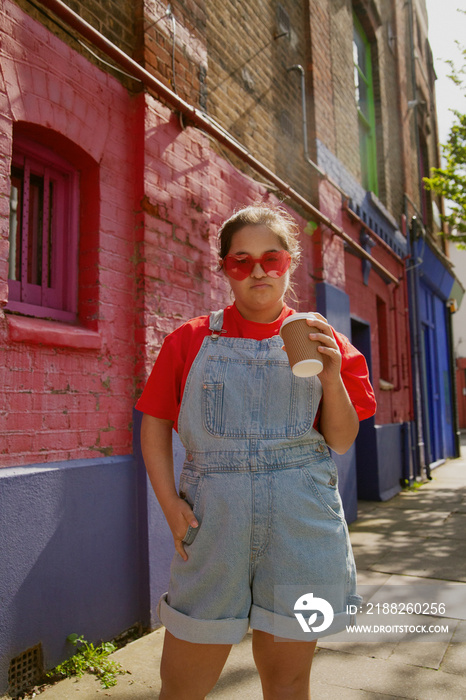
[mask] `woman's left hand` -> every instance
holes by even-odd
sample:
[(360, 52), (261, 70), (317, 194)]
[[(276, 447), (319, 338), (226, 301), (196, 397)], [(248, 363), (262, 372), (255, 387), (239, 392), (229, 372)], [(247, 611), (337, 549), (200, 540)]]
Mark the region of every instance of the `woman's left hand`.
[(308, 326), (318, 328), (318, 332), (310, 332), (310, 339), (319, 342), (318, 352), (322, 355), (323, 369), (318, 375), (322, 384), (331, 383), (340, 381), (340, 373), (342, 361), (341, 353), (338, 345), (336, 341), (331, 327), (323, 316), (313, 311), (315, 319), (307, 319)]

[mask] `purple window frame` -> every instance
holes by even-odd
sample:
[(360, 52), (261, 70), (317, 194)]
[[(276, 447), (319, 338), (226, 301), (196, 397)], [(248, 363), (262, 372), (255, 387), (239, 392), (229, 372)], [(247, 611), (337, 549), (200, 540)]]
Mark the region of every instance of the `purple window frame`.
[[(9, 299), (6, 309), (27, 315), (74, 323), (77, 317), (78, 241), (79, 202), (79, 175), (77, 170), (55, 153), (30, 140), (19, 137), (14, 142), (12, 164), (12, 194), (10, 198), (10, 242)], [(15, 188), (18, 195), (16, 213), (14, 209), (14, 198)]]

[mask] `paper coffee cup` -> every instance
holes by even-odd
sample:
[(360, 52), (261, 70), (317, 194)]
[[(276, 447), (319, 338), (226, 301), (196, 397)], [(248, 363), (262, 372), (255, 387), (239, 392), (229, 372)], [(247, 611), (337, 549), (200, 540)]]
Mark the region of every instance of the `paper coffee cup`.
[(309, 334), (313, 332), (321, 332), (316, 328), (308, 325), (307, 319), (316, 319), (313, 313), (297, 313), (286, 318), (281, 327), (280, 332), (293, 374), (298, 377), (308, 377), (313, 376), (321, 372), (323, 368), (323, 364), (320, 358), (321, 356), (317, 349), (320, 345), (319, 341), (314, 341), (309, 338)]

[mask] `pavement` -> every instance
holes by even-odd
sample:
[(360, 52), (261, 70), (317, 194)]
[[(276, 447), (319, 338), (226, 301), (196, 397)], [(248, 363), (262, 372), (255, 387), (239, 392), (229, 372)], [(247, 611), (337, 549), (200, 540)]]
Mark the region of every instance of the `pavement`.
[[(429, 635), (426, 642), (421, 636), (379, 635), (376, 641), (336, 641), (332, 636), (319, 641), (311, 675), (312, 700), (387, 700), (395, 698), (426, 700), (466, 700), (466, 434), (462, 434), (462, 456), (437, 467), (432, 473), (432, 480), (399, 494), (387, 502), (359, 502), (358, 520), (349, 527), (358, 571), (358, 585), (371, 593), (373, 601), (386, 601), (402, 584), (408, 588), (412, 602), (428, 584), (435, 595), (460, 595), (461, 603), (449, 606), (442, 617), (422, 618), (446, 625), (449, 632)], [(111, 656), (130, 673), (118, 677), (117, 686), (103, 690), (93, 676), (85, 676), (79, 680), (66, 679), (40, 693), (40, 700), (92, 700), (109, 697), (125, 700), (156, 700), (160, 689), (159, 670), (164, 630), (159, 629), (121, 648)], [(251, 635), (247, 634), (244, 640), (233, 648), (219, 681), (208, 697), (217, 700), (260, 700), (262, 696), (259, 679), (252, 659)], [(408, 619), (396, 614), (397, 623)]]

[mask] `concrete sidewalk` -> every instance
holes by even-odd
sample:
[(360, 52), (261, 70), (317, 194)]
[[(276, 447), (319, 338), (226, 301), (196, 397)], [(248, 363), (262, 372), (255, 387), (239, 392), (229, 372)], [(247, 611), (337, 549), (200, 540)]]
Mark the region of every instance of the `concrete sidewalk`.
[[(462, 458), (450, 461), (434, 470), (432, 480), (419, 488), (404, 492), (387, 502), (360, 502), (358, 521), (349, 527), (358, 569), (358, 583), (364, 587), (370, 585), (382, 602), (388, 587), (406, 583), (413, 586), (413, 595), (420, 584), (452, 585), (466, 600), (466, 447), (462, 446)], [(374, 642), (334, 642), (331, 637), (319, 642), (311, 677), (312, 700), (387, 700), (391, 698), (406, 698), (424, 700), (466, 699), (466, 624), (465, 605), (455, 607), (454, 618), (433, 619), (448, 625), (450, 631), (430, 642), (394, 640)], [(103, 691), (94, 677), (87, 676), (78, 681), (67, 679), (48, 689), (40, 695), (41, 700), (84, 700), (108, 697), (129, 700), (156, 700), (160, 688), (158, 671), (164, 633), (162, 628), (128, 645), (112, 655), (131, 675), (118, 676), (118, 684), (113, 688)], [(252, 659), (250, 633), (243, 642), (233, 648), (218, 684), (208, 698), (225, 699), (260, 700), (262, 696), (259, 680)]]

